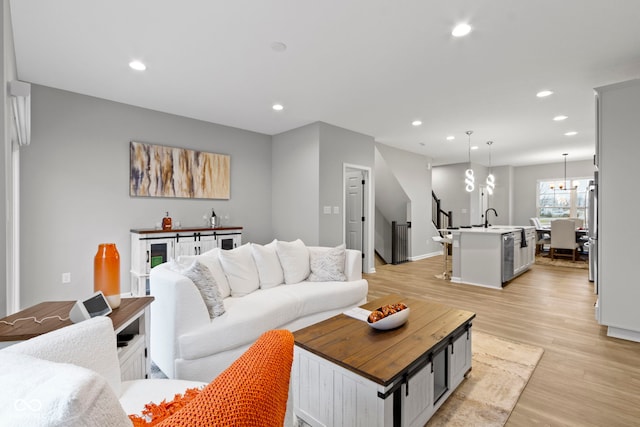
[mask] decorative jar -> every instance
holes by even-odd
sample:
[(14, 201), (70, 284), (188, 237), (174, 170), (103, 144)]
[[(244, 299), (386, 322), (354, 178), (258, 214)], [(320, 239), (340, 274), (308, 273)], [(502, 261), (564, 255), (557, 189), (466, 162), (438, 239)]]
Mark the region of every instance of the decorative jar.
[(94, 291), (102, 291), (112, 309), (118, 308), (120, 304), (120, 260), (118, 251), (116, 247), (115, 243), (102, 243), (98, 245), (98, 250), (94, 259)]

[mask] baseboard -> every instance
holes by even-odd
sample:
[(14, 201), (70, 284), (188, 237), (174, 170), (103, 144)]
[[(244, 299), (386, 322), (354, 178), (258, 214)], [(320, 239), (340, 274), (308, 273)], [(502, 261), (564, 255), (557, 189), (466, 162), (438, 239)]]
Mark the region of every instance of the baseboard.
[(609, 326), (607, 332), (607, 336), (636, 342), (640, 342), (640, 332)]
[(412, 257), (409, 257), (409, 260), (412, 261), (416, 261), (442, 255), (442, 251), (438, 251), (440, 252), (436, 252), (424, 254)]

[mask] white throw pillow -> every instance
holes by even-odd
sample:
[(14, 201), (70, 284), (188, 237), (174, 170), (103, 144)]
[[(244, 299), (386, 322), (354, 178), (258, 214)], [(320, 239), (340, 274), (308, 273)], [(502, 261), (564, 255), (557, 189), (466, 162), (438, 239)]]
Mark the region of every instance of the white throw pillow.
[(343, 244), (333, 248), (309, 248), (310, 258), (310, 266), (311, 272), (309, 276), (309, 281), (314, 282), (337, 281), (346, 281), (346, 277), (344, 273), (346, 254), (346, 246)]
[(63, 426), (67, 427), (94, 426), (116, 427), (131, 426), (131, 422), (122, 408), (114, 392), (103, 377), (95, 372), (72, 364), (51, 362), (26, 355), (0, 351), (0, 415), (0, 426)]
[(178, 256), (178, 262), (184, 266), (190, 266), (196, 259), (205, 265), (211, 272), (216, 281), (221, 297), (225, 298), (231, 295), (230, 287), (227, 279), (219, 260), (219, 253), (222, 249), (215, 248), (199, 255)]
[(225, 313), (225, 308), (215, 279), (208, 267), (196, 259), (191, 265), (185, 268), (177, 262), (169, 261), (169, 268), (189, 278), (195, 284), (199, 291), (208, 310), (211, 319), (218, 317)]
[(259, 276), (260, 282), (260, 288), (265, 289), (274, 287), (284, 283), (284, 274), (276, 250), (276, 240), (270, 244), (264, 245), (255, 244), (251, 244), (252, 255), (255, 261)]
[(220, 262), (229, 282), (232, 297), (237, 297), (244, 296), (258, 289), (260, 282), (257, 268), (252, 255), (250, 244), (246, 244), (231, 250), (221, 250), (219, 253)]
[(282, 267), (286, 284), (294, 284), (306, 280), (310, 273), (309, 251), (303, 242), (299, 239), (292, 242), (288, 242), (276, 241), (276, 247), (277, 253)]

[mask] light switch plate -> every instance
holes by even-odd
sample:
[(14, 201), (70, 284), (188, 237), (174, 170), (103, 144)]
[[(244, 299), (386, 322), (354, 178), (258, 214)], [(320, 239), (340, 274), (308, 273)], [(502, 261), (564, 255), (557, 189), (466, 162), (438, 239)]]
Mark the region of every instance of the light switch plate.
[(324, 206), (323, 210), (324, 214), (331, 214), (331, 206)]
[(340, 209), (339, 206), (334, 206), (333, 209), (333, 214), (338, 214), (340, 213)]

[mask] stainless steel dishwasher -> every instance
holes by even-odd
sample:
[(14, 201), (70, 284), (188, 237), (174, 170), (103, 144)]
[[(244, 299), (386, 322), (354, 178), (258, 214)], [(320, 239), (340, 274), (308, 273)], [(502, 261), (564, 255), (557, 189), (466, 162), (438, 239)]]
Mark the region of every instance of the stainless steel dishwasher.
[(510, 280), (514, 277), (514, 243), (515, 233), (507, 233), (502, 235), (502, 284)]

